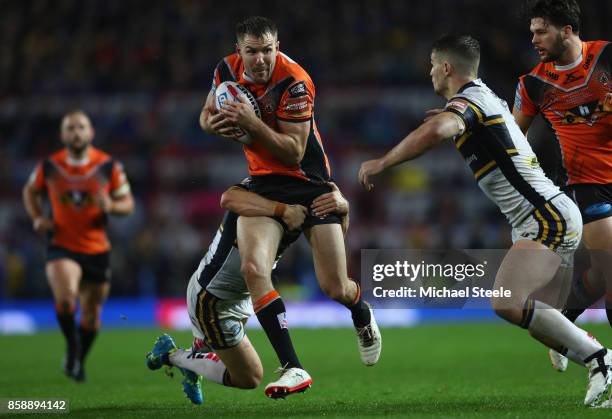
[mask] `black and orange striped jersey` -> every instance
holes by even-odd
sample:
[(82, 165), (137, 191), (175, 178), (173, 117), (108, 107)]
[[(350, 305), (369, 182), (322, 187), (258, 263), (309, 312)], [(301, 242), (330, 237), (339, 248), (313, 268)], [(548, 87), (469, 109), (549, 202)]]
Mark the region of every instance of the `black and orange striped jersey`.
[(606, 41), (583, 42), (581, 56), (576, 62), (566, 66), (557, 66), (552, 62), (540, 63), (528, 74), (520, 77), (516, 93), (515, 108), (527, 116), (534, 116), (539, 113), (543, 115), (554, 130), (561, 146), (562, 157), (562, 172), (567, 172), (567, 184), (587, 183), (604, 184), (612, 183), (612, 46)]
[(242, 59), (237, 52), (222, 59), (215, 68), (212, 87), (213, 92), (220, 83), (227, 81), (234, 81), (246, 87), (256, 97), (261, 113), (261, 119), (271, 128), (278, 131), (278, 121), (293, 122), (311, 121), (311, 126), (304, 156), (301, 162), (294, 166), (287, 166), (256, 140), (243, 148), (249, 167), (249, 176), (273, 175), (282, 175), (296, 177), (306, 181), (323, 182), (330, 180), (331, 176), (329, 162), (324, 150), (323, 144), (314, 119), (315, 86), (307, 72), (298, 64), (280, 51), (276, 58), (276, 63), (270, 79), (267, 84), (256, 84), (245, 77)]
[(31, 176), (30, 181), (38, 191), (46, 191), (51, 207), (54, 225), (53, 235), (51, 241), (52, 245), (59, 246), (78, 253), (95, 254), (110, 251), (110, 245), (105, 231), (106, 217), (94, 200), (99, 192), (109, 193), (112, 197), (119, 197), (129, 193), (129, 184), (121, 164), (105, 153), (92, 147), (85, 161), (75, 162), (71, 160), (66, 149), (57, 152), (38, 164)]

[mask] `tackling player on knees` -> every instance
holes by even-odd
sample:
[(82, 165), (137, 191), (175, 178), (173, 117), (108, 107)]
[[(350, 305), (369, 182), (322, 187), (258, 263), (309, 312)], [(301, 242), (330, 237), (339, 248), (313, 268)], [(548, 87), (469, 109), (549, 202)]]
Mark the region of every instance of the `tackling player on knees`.
[[(147, 357), (148, 368), (155, 370), (164, 365), (177, 366), (184, 377), (183, 384), (184, 392), (193, 403), (201, 404), (203, 399), (199, 375), (210, 381), (223, 385), (246, 389), (258, 387), (263, 374), (263, 368), (258, 355), (245, 333), (244, 325), (253, 311), (249, 293), (241, 271), (240, 254), (235, 246), (238, 215), (248, 217), (271, 217), (276, 215), (287, 226), (288, 232), (284, 234), (277, 252), (275, 264), (289, 245), (297, 239), (306, 214), (306, 209), (298, 205), (289, 205), (269, 200), (247, 191), (242, 185), (230, 188), (222, 195), (221, 204), (227, 210), (222, 225), (196, 271), (190, 280), (187, 292), (188, 310), (192, 325), (194, 340), (191, 350), (180, 350), (168, 334), (160, 337)], [(265, 393), (268, 397), (279, 398), (305, 391), (312, 383), (310, 376), (301, 366), (290, 339), (285, 311), (276, 321), (278, 326), (274, 334), (267, 334), (281, 363), (281, 369), (284, 373), (279, 380), (266, 386)], [(314, 199), (316, 210), (323, 218), (333, 212), (343, 216), (343, 229), (348, 228), (348, 203), (334, 184), (330, 184), (334, 191)], [(286, 365), (289, 361), (294, 365), (288, 373)], [(284, 341), (285, 346), (278, 345), (279, 340)]]

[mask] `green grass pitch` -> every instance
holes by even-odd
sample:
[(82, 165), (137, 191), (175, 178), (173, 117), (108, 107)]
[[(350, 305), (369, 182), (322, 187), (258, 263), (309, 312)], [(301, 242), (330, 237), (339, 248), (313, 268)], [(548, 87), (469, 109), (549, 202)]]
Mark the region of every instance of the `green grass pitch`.
[[(277, 361), (262, 332), (249, 331), (249, 335), (261, 355), (265, 370), (264, 382), (258, 389), (248, 391), (227, 388), (204, 382), (204, 405), (192, 406), (182, 393), (178, 372), (172, 380), (161, 371), (148, 371), (144, 361), (145, 355), (161, 332), (156, 330), (103, 330), (92, 351), (87, 367), (88, 383), (75, 384), (60, 373), (63, 344), (59, 331), (27, 336), (0, 336), (0, 398), (30, 398), (59, 397), (69, 399), (72, 417), (110, 418), (129, 417), (149, 418), (286, 417), (467, 417), (471, 418), (562, 417), (611, 417), (610, 409), (589, 409), (582, 406), (586, 383), (586, 370), (572, 364), (566, 373), (559, 373), (551, 369), (544, 348), (531, 340), (523, 330), (502, 323), (444, 326), (422, 326), (406, 329), (383, 329), (383, 353), (380, 361), (374, 368), (360, 365), (354, 333), (347, 329), (329, 330), (292, 330), (292, 336), (303, 363), (314, 379), (313, 387), (307, 392), (282, 400), (268, 400), (263, 393), (264, 384), (273, 379)], [(605, 342), (610, 340), (610, 327), (600, 325), (587, 327)], [(180, 345), (189, 345), (190, 339), (188, 332), (172, 333)]]

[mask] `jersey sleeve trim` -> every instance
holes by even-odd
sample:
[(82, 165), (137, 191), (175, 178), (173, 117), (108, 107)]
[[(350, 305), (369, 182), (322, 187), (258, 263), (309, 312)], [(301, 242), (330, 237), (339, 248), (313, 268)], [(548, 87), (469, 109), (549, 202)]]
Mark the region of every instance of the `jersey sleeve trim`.
[(446, 105), (444, 110), (453, 114), (460, 118), (464, 125), (466, 131), (473, 128), (476, 124), (482, 124), (484, 120), (484, 112), (478, 106), (468, 99), (462, 96), (451, 98)]
[(285, 122), (298, 123), (310, 121), (311, 120), (311, 116), (303, 118), (294, 118), (288, 119), (290, 118), (286, 118), (278, 117), (278, 115), (276, 119)]
[(538, 114), (539, 111), (538, 108), (531, 98), (527, 89), (526, 77), (532, 77), (531, 75), (527, 75), (520, 78), (516, 88), (515, 99), (514, 107), (519, 111), (526, 116), (532, 117)]

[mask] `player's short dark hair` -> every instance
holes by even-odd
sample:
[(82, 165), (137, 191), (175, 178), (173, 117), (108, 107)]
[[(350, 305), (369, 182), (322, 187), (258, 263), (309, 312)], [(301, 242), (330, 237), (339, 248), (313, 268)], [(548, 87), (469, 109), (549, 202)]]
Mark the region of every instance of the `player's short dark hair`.
[(269, 18), (260, 16), (251, 16), (241, 21), (236, 24), (236, 35), (238, 40), (242, 39), (244, 36), (249, 35), (260, 38), (270, 33), (272, 36), (277, 37), (278, 31), (276, 24)]
[(464, 74), (477, 76), (480, 58), (480, 44), (476, 39), (469, 35), (445, 35), (434, 42), (432, 46), (432, 52), (445, 55), (450, 60), (457, 70)]
[(63, 122), (69, 117), (71, 117), (77, 115), (81, 115), (85, 117), (90, 123), (91, 125), (91, 119), (87, 113), (82, 109), (78, 108), (76, 108), (70, 110), (63, 115), (61, 119), (60, 126), (60, 127), (63, 126)]
[(538, 18), (542, 18), (549, 23), (559, 28), (567, 25), (571, 26), (574, 33), (579, 33), (581, 24), (581, 11), (578, 3), (574, 0), (536, 0), (531, 2), (528, 8), (528, 19)]

